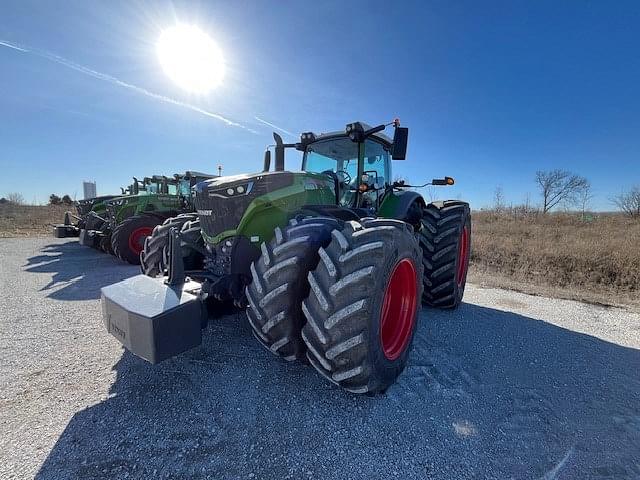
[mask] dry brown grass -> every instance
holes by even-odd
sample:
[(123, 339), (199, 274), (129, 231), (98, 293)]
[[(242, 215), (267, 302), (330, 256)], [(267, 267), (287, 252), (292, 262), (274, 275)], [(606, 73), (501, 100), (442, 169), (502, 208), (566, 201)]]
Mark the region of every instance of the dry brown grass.
[(580, 215), (562, 214), (518, 216), (488, 212), (478, 212), (473, 214), (472, 263), (471, 281), (479, 281), (494, 277), (499, 280), (487, 282), (528, 291), (527, 285), (543, 287), (542, 293), (552, 293), (557, 296), (593, 301), (607, 304), (640, 303), (640, 222), (626, 216), (613, 214), (601, 214), (582, 222)]
[(53, 231), (49, 224), (58, 223), (62, 223), (64, 219), (64, 213), (68, 210), (74, 210), (74, 207), (63, 205), (49, 206), (36, 206), (5, 204), (0, 204), (0, 237), (32, 236), (41, 235), (52, 235)]

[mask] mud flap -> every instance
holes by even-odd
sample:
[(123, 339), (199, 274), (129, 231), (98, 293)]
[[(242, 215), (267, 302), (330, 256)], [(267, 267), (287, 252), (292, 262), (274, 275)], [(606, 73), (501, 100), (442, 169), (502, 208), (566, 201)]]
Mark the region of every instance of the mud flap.
[(177, 355), (200, 345), (202, 340), (202, 325), (206, 324), (206, 306), (197, 295), (201, 284), (194, 281), (188, 281), (181, 285), (170, 286), (165, 283), (164, 278), (153, 278), (143, 275), (138, 275), (101, 289), (101, 302), (104, 324), (108, 332), (134, 354), (154, 364)]

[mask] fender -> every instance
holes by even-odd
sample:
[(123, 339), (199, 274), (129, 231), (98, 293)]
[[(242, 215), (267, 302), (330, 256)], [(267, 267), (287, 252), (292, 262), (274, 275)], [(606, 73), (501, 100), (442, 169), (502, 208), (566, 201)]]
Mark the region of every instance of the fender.
[(422, 209), (426, 207), (426, 203), (421, 195), (417, 192), (405, 190), (406, 191), (396, 191), (387, 193), (384, 197), (378, 212), (380, 217), (402, 220), (414, 226), (418, 225), (422, 216)]

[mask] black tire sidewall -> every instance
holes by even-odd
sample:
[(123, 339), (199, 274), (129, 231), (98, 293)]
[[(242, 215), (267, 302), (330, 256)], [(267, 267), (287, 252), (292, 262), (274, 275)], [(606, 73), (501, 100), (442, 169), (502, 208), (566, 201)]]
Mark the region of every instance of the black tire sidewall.
[(459, 227), (460, 232), (456, 244), (456, 251), (459, 252), (460, 245), (465, 226), (468, 230), (468, 242), (469, 242), (466, 254), (467, 267), (464, 273), (462, 281), (460, 285), (458, 285), (457, 278), (457, 273), (461, 263), (465, 260), (456, 252), (455, 273), (455, 284), (454, 286), (456, 298), (456, 304), (459, 304), (462, 300), (465, 290), (471, 250), (471, 223), (469, 210), (467, 208), (460, 220)]

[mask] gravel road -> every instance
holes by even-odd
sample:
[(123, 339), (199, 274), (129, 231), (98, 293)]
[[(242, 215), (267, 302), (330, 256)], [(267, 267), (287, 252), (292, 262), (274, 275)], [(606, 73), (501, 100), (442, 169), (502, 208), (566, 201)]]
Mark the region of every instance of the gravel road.
[(0, 478), (68, 479), (73, 478), (357, 479), (394, 478), (542, 478), (547, 479), (640, 478), (640, 315), (627, 311), (469, 286), (462, 307), (454, 312), (424, 309), (407, 370), (386, 394), (374, 398), (348, 394), (329, 384), (308, 366), (280, 361), (256, 343), (243, 316), (229, 315), (216, 320), (207, 330), (202, 347), (154, 367), (125, 352), (102, 326), (99, 307), (99, 288), (137, 273), (137, 269), (66, 239), (0, 239)]

